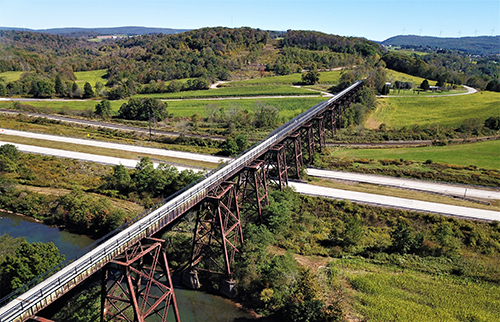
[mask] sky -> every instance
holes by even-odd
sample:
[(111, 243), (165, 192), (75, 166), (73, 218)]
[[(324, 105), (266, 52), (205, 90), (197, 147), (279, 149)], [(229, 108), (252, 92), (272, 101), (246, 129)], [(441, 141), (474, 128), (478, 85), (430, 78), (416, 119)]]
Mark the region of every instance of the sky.
[(401, 0), (395, 1), (373, 0), (229, 0), (85, 0), (0, 0), (0, 26), (39, 29), (70, 27), (104, 27), (137, 26), (183, 29), (193, 29), (218, 26), (233, 27), (245, 26), (269, 30), (314, 30), (336, 35), (364, 37), (372, 40), (381, 41), (396, 35), (415, 35), (445, 37), (500, 35), (500, 0)]

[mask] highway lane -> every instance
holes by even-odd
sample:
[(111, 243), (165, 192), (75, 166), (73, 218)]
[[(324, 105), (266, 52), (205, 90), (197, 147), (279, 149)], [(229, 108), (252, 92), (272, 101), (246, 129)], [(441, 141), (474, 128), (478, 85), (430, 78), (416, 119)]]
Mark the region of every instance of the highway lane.
[[(450, 216), (454, 216), (472, 219), (486, 220), (490, 221), (495, 220), (500, 220), (500, 212), (496, 211), (464, 207), (400, 198), (385, 196), (376, 194), (356, 192), (323, 187), (297, 182), (291, 181), (290, 186), (294, 187), (299, 193), (330, 198), (341, 199), (346, 199), (357, 202), (382, 206), (399, 208), (417, 211), (436, 213)], [(132, 160), (75, 152), (18, 144), (14, 144), (20, 151), (59, 156), (112, 165), (122, 164), (125, 166), (133, 168), (137, 164), (138, 160)], [(191, 168), (187, 167), (177, 167), (180, 171)], [(9, 142), (0, 142), (0, 146)], [(198, 169), (191, 169), (194, 171), (201, 171)]]
[[(75, 159), (92, 162), (111, 165), (123, 165), (129, 168), (135, 168), (139, 160), (126, 159), (85, 153), (76, 152), (64, 150), (41, 147), (0, 141), (0, 145), (11, 144), (15, 146), (20, 151), (30, 153), (34, 153), (46, 155), (50, 155), (65, 158)], [(185, 167), (176, 165), (175, 166), (179, 171), (188, 170), (192, 170), (196, 172), (204, 171), (196, 168), (189, 167)], [(154, 163), (155, 169), (160, 163)]]
[(346, 172), (308, 168), (306, 173), (310, 176), (350, 181), (359, 182), (403, 188), (449, 195), (472, 198), (489, 199), (500, 199), (500, 190), (485, 190), (450, 184), (442, 184), (428, 181), (396, 178), (378, 175), (363, 174), (350, 172)]
[[(310, 176), (375, 184), (442, 194), (462, 197), (492, 200), (496, 199), (500, 201), (500, 189), (485, 190), (474, 187), (466, 187), (454, 184), (439, 183), (422, 180), (405, 179), (379, 175), (374, 175), (339, 171), (308, 168), (306, 173)], [(148, 154), (172, 157), (182, 159), (216, 163), (229, 162), (231, 158), (163, 149), (137, 146), (117, 143), (113, 143), (88, 139), (79, 139), (59, 136), (6, 129), (1, 129), (0, 134), (47, 140), (48, 141), (61, 142), (128, 151), (136, 152), (140, 154)], [(122, 164), (128, 167), (136, 167), (127, 159), (123, 159)], [(65, 155), (61, 152), (57, 152), (59, 157)], [(98, 162), (105, 163), (103, 160)]]
[(316, 186), (298, 182), (290, 182), (289, 184), (296, 189), (296, 191), (302, 194), (338, 199), (344, 199), (357, 202), (386, 207), (402, 208), (408, 210), (433, 213), (470, 219), (474, 219), (490, 221), (500, 221), (500, 212), (488, 210), (450, 205), (409, 199), (386, 196), (381, 195), (357, 192), (343, 190)]
[(146, 154), (151, 154), (172, 157), (183, 159), (200, 161), (214, 163), (221, 163), (229, 161), (232, 158), (186, 152), (156, 148), (143, 147), (134, 145), (123, 144), (92, 140), (93, 139), (82, 139), (37, 133), (7, 129), (1, 129), (0, 134), (16, 136), (50, 141), (67, 143), (83, 145), (96, 147), (113, 149)]

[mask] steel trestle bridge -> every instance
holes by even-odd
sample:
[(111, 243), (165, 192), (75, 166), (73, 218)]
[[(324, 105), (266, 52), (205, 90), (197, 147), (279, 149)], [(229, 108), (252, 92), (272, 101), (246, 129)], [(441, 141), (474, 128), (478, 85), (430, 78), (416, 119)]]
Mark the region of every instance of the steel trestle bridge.
[[(175, 319), (179, 321), (178, 312), (166, 258), (159, 250), (162, 241), (151, 237), (196, 206), (210, 201), (210, 218), (197, 224), (200, 235), (195, 236), (200, 250), (206, 245), (202, 236), (216, 236), (208, 227), (202, 234), (200, 229), (207, 228), (204, 223), (209, 222), (221, 229), (225, 266), (220, 268), (227, 276), (231, 275), (231, 266), (235, 252), (239, 252), (237, 245), (243, 242), (237, 200), (237, 191), (249, 186), (253, 193), (246, 194), (254, 201), (256, 211), (260, 214), (263, 206), (267, 201), (266, 176), (275, 181), (281, 189), (288, 183), (288, 171), (298, 177), (306, 155), (311, 163), (313, 152), (325, 146), (325, 132), (334, 134), (341, 124), (343, 111), (354, 101), (355, 95), (362, 86), (362, 82), (358, 81), (331, 98), (316, 105), (275, 130), (263, 141), (212, 172), (202, 180), (188, 187), (119, 230), (117, 230), (87, 253), (71, 262), (24, 293), (17, 295), (0, 309), (0, 322), (15, 321), (26, 321), (99, 270), (107, 269), (106, 277), (103, 277), (103, 288), (110, 292), (115, 291), (114, 295), (102, 296), (102, 305), (119, 311), (119, 302), (128, 302), (135, 315), (134, 321), (144, 321), (144, 317), (154, 313), (162, 315), (164, 321), (169, 308), (173, 306)], [(230, 181), (243, 171), (248, 171), (243, 181), (237, 185)], [(144, 285), (137, 294), (131, 291), (127, 293), (123, 285), (127, 286), (131, 289)], [(199, 262), (201, 256), (199, 251), (193, 251), (193, 263)], [(162, 291), (163, 295), (151, 295), (149, 290), (154, 287)], [(292, 152), (287, 156), (286, 146), (291, 147)], [(119, 312), (114, 315), (129, 320), (122, 316), (123, 312)], [(101, 313), (104, 321), (106, 313)], [(127, 273), (115, 273), (121, 270)], [(114, 276), (116, 280), (110, 283)], [(112, 264), (112, 268), (106, 268)]]

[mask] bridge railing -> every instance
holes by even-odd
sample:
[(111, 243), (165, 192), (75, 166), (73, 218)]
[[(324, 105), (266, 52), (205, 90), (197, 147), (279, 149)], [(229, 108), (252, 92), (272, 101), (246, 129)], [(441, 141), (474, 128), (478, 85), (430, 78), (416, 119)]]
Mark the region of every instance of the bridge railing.
[(0, 309), (0, 322), (23, 319), (33, 315), (39, 310), (94, 273), (108, 262), (141, 239), (152, 235), (183, 214), (189, 209), (205, 198), (211, 189), (222, 182), (269, 149), (273, 145), (279, 142), (283, 139), (332, 103), (361, 84), (358, 81), (332, 98), (316, 105), (312, 108), (296, 117), (270, 134), (264, 141), (244, 152), (238, 158), (233, 159), (214, 170), (202, 180), (195, 182), (132, 220), (90, 246), (90, 250), (83, 255), (62, 265), (56, 274), (57, 267), (45, 275), (46, 279), (23, 294), (21, 299), (19, 293), (14, 293), (8, 298), (17, 297)]

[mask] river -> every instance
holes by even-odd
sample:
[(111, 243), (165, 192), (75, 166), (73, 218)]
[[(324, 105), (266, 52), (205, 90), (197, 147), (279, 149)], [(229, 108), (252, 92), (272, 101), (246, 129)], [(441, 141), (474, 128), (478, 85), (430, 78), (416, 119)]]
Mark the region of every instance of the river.
[[(13, 237), (24, 237), (29, 243), (38, 242), (53, 242), (58, 248), (67, 258), (73, 256), (94, 241), (89, 237), (68, 232), (55, 227), (47, 226), (36, 221), (28, 217), (12, 214), (0, 212), (0, 235), (9, 234)], [(188, 290), (179, 288), (174, 290), (179, 309), (182, 322), (221, 322), (244, 321), (252, 318), (252, 316), (236, 307), (232, 301), (222, 297), (197, 291)]]

